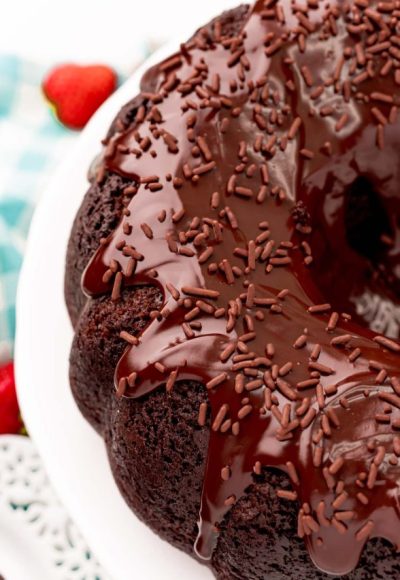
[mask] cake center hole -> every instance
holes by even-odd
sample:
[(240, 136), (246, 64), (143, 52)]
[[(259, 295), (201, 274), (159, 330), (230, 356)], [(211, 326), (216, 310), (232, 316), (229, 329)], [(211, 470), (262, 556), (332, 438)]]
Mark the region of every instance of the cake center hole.
[(360, 174), (337, 198), (333, 194), (316, 207), (313, 216), (313, 229), (310, 242), (314, 259), (310, 272), (319, 291), (319, 299), (330, 303), (335, 310), (351, 314), (355, 320), (373, 330), (397, 339), (400, 334), (400, 281), (395, 268), (397, 262), (393, 251), (395, 240), (392, 216), (387, 209), (385, 200), (374, 186), (374, 181)]
[(380, 258), (387, 250), (393, 235), (389, 218), (380, 198), (369, 179), (361, 175), (351, 184), (345, 196), (344, 221), (347, 241), (350, 247), (359, 254), (376, 264)]

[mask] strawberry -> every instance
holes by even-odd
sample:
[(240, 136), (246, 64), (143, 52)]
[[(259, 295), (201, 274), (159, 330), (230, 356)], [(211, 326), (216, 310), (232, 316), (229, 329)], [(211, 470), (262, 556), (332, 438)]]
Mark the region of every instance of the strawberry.
[(47, 76), (41, 85), (45, 96), (53, 107), (59, 121), (66, 126), (73, 129), (82, 129), (90, 118), (99, 107), (114, 91), (117, 85), (117, 75), (110, 67), (103, 65), (82, 66), (73, 64), (66, 64), (55, 67)]
[(14, 366), (12, 362), (10, 362), (0, 367), (0, 434), (15, 434), (21, 432), (23, 425), (21, 419), (16, 393), (14, 375)]

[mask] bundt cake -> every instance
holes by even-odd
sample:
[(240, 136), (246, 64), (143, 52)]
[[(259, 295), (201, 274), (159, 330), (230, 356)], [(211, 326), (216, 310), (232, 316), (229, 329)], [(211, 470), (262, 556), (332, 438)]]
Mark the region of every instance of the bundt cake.
[(90, 186), (74, 223), (68, 247), (65, 286), (66, 301), (75, 332), (70, 361), (70, 385), (81, 412), (104, 439), (116, 483), (131, 509), (165, 540), (208, 564), (219, 579), (240, 580), (322, 579), (332, 575), (353, 580), (400, 577), (400, 511), (400, 120), (400, 0), (260, 0), (224, 13), (202, 28), (175, 54), (149, 70), (142, 79), (141, 92), (120, 111), (104, 140), (104, 150), (90, 170)]

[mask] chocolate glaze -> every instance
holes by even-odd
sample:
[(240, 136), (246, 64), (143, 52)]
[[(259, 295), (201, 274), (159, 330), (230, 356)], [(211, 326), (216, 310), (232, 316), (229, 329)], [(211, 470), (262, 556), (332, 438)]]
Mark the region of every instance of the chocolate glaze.
[[(290, 474), (299, 503), (299, 530), (317, 567), (329, 573), (344, 574), (355, 568), (368, 537), (384, 537), (397, 546), (400, 540), (398, 501), (400, 439), (396, 437), (400, 369), (397, 343), (376, 343), (374, 332), (340, 314), (336, 323), (331, 309), (309, 312), (311, 306), (329, 302), (340, 311), (368, 291), (394, 304), (399, 300), (400, 236), (399, 230), (400, 128), (396, 113), (400, 80), (395, 59), (388, 73), (378, 73), (392, 53), (370, 49), (395, 34), (400, 10), (378, 12), (343, 3), (313, 4), (308, 10), (295, 12), (288, 2), (258, 2), (249, 10), (240, 35), (230, 46), (219, 34), (218, 20), (211, 29), (203, 29), (172, 58), (149, 70), (142, 80), (143, 109), (134, 128), (117, 134), (108, 144), (104, 156), (105, 168), (137, 182), (126, 216), (93, 257), (83, 276), (83, 290), (92, 297), (117, 288), (109, 264), (122, 273), (123, 285), (154, 284), (164, 295), (163, 310), (140, 335), (138, 345), (128, 347), (116, 368), (116, 385), (123, 396), (139, 398), (167, 383), (167, 388), (180, 388), (173, 380), (196, 379), (205, 384), (225, 372), (225, 380), (208, 391), (212, 425), (201, 505), (196, 554), (209, 561), (218, 536), (218, 523), (253, 481), (254, 471), (273, 466)], [(376, 198), (385, 224), (375, 223), (374, 255), (360, 253), (349, 241), (349, 190), (361, 176)], [(192, 297), (190, 304), (181, 300), (190, 296), (190, 286), (218, 292), (216, 298)], [(202, 310), (193, 320), (201, 323), (201, 328), (187, 326), (187, 315), (200, 298)], [(207, 236), (179, 238), (179, 233), (203, 227)], [(134, 274), (127, 276), (130, 247), (137, 250)], [(224, 274), (225, 260), (243, 270), (240, 276)], [(152, 192), (146, 178), (155, 175), (162, 188)], [(250, 353), (246, 369), (234, 367), (242, 354)], [(220, 354), (232, 342), (236, 349), (226, 361)], [(205, 138), (206, 147), (192, 151), (198, 136)], [(209, 246), (214, 254), (205, 262), (198, 257)], [(219, 191), (218, 208), (212, 208), (210, 200), (213, 192)], [(252, 245), (266, 250), (252, 261)], [(197, 91), (185, 80), (197, 76)], [(244, 389), (237, 387), (237, 374), (243, 375)], [(330, 341), (349, 334), (341, 346)], [(250, 256), (239, 257), (235, 248), (245, 249)], [(222, 468), (229, 466), (230, 478), (221, 477)], [(311, 378), (316, 383), (306, 389), (301, 383)], [(175, 213), (184, 208), (184, 216), (177, 222)], [(179, 291), (179, 298), (171, 296), (171, 285)], [(368, 75), (361, 83), (357, 77), (367, 69)], [(125, 382), (136, 371), (136, 382)], [(182, 178), (175, 186), (170, 176)], [(212, 261), (221, 266), (213, 273)], [(374, 106), (385, 116), (377, 118)], [(228, 206), (238, 223), (230, 219)], [(157, 218), (165, 210), (165, 221)], [(267, 166), (268, 176), (259, 167)]]

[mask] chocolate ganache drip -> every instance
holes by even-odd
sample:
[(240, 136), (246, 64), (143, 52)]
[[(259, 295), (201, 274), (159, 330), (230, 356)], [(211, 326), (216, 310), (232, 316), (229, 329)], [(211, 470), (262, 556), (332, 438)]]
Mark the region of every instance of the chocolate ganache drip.
[[(200, 558), (210, 559), (218, 537), (218, 524), (265, 466), (287, 472), (294, 489), (277, 491), (280, 497), (299, 503), (298, 528), (318, 569), (334, 574), (345, 574), (355, 568), (366, 540), (382, 536), (397, 546), (400, 541), (399, 491), (400, 473), (400, 344), (353, 321), (335, 305), (360, 295), (360, 283), (369, 278), (368, 289), (396, 304), (399, 296), (400, 125), (398, 119), (400, 76), (400, 7), (398, 2), (309, 2), (305, 4), (265, 0), (249, 9), (237, 37), (224, 37), (219, 19), (197, 33), (178, 53), (148, 71), (141, 82), (142, 97), (133, 128), (114, 134), (105, 149), (103, 170), (129, 177), (131, 199), (117, 228), (95, 253), (83, 276), (83, 289), (89, 297), (111, 292), (112, 300), (118, 300), (123, 286), (150, 284), (161, 288), (164, 304), (138, 338), (122, 332), (129, 344), (116, 369), (117, 395), (137, 399), (159, 388), (179, 389), (179, 380), (193, 379), (205, 384), (209, 399), (199, 407), (199, 424), (211, 413), (211, 429), (195, 551)], [(371, 210), (363, 230), (350, 229), (368, 205)]]

